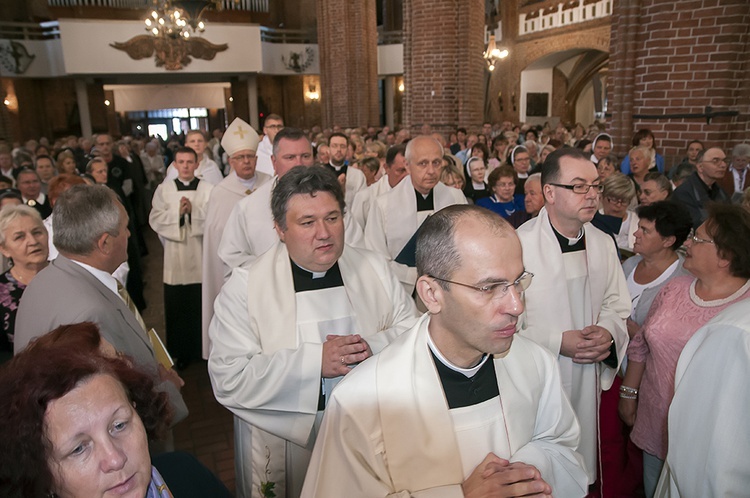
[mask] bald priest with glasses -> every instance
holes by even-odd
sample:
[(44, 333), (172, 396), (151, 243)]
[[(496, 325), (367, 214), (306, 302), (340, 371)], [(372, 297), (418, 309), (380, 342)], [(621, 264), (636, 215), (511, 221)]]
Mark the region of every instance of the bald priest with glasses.
[(519, 227), (518, 234), (522, 245), (525, 269), (535, 274), (534, 286), (526, 293), (526, 311), (521, 320), (520, 335), (532, 339), (558, 357), (563, 384), (581, 425), (581, 443), (578, 449), (585, 459), (590, 485), (597, 478), (598, 428), (598, 404), (601, 391), (611, 387), (626, 351), (629, 340), (625, 322), (630, 313), (631, 303), (625, 277), (612, 238), (589, 223), (598, 209), (602, 189), (595, 165), (580, 150), (565, 148), (551, 153), (543, 163), (541, 181), (545, 204), (538, 216)]
[(578, 453), (579, 425), (562, 386), (555, 356), (529, 339), (515, 335), (518, 318), (524, 310), (523, 293), (531, 285), (533, 275), (525, 270), (519, 241), (512, 227), (496, 213), (476, 206), (454, 205), (436, 212), (424, 222), (417, 238), (416, 261), (418, 276), (415, 289), (429, 311), (416, 324), (378, 354), (363, 362), (343, 379), (331, 395), (306, 477), (301, 497), (455, 497), (546, 496), (580, 497), (586, 494), (588, 480)]

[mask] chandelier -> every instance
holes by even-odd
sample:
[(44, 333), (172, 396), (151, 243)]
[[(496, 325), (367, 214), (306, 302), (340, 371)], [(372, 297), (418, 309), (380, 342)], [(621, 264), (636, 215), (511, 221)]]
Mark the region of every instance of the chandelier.
[(487, 47), (484, 53), (483, 52), (483, 57), (486, 62), (488, 66), (489, 71), (494, 71), (496, 65), (499, 61), (508, 57), (509, 53), (508, 49), (504, 48), (497, 48), (495, 40), (495, 35), (491, 33)]
[(176, 39), (178, 38), (189, 39), (191, 35), (204, 32), (206, 22), (203, 18), (205, 12), (212, 9), (221, 11), (223, 4), (222, 0), (153, 0), (154, 7), (144, 21), (147, 31), (156, 37)]

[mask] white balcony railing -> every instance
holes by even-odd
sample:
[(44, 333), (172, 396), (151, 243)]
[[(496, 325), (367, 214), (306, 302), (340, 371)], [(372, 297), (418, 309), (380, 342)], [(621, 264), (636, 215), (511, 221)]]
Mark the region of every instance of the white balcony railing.
[(46, 40), (58, 38), (60, 37), (59, 25), (57, 21), (48, 21), (50, 22), (36, 23), (6, 22), (0, 22), (0, 39), (7, 40)]
[(578, 0), (577, 2), (559, 3), (556, 8), (543, 7), (536, 11), (519, 15), (519, 35), (525, 35), (575, 24), (611, 16), (613, 0), (602, 0), (585, 5), (583, 0)]
[[(54, 7), (92, 7), (113, 8), (132, 9), (145, 10), (153, 7), (153, 3), (151, 0), (48, 0), (48, 5)], [(235, 10), (253, 12), (268, 12), (268, 6), (269, 0), (223, 0), (223, 10)]]

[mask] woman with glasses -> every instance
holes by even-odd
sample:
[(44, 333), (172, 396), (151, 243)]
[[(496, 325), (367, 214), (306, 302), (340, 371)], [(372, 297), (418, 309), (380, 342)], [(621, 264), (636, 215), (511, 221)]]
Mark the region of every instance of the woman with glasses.
[(642, 328), (636, 332), (628, 348), (628, 368), (620, 390), (619, 412), (624, 422), (634, 427), (630, 439), (644, 452), (644, 484), (647, 498), (652, 496), (662, 468), (667, 449), (667, 416), (674, 389), (675, 369), (682, 349), (696, 331), (729, 305), (750, 296), (750, 214), (737, 205), (714, 205), (709, 208), (709, 216), (686, 241), (686, 254), (683, 266), (692, 275), (676, 277), (667, 282), (656, 296)]
[(621, 173), (614, 173), (603, 182), (604, 189), (601, 204), (600, 213), (606, 215), (622, 220), (620, 226), (619, 231), (613, 234), (616, 240), (617, 246), (628, 251), (632, 251), (635, 240), (634, 234), (637, 229), (638, 217), (630, 208), (631, 203), (635, 197), (636, 193), (635, 187), (632, 181), (626, 176)]

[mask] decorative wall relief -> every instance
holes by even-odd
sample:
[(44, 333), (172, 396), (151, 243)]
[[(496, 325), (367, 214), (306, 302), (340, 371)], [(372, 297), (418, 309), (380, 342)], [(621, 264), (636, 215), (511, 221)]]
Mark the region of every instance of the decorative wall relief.
[(9, 40), (0, 40), (0, 65), (8, 71), (14, 74), (24, 74), (36, 57), (34, 54), (30, 54), (24, 45), (20, 42)]
[(179, 70), (190, 64), (193, 58), (205, 60), (213, 60), (218, 52), (222, 52), (228, 49), (228, 44), (214, 44), (202, 38), (159, 38), (149, 35), (138, 35), (125, 42), (116, 42), (109, 45), (113, 48), (124, 51), (134, 60), (138, 60), (154, 56), (157, 67), (163, 67), (167, 70)]
[(298, 73), (302, 73), (314, 62), (315, 52), (312, 47), (306, 47), (304, 52), (296, 52), (290, 51), (288, 63), (284, 56), (281, 56), (282, 64), (288, 69)]

